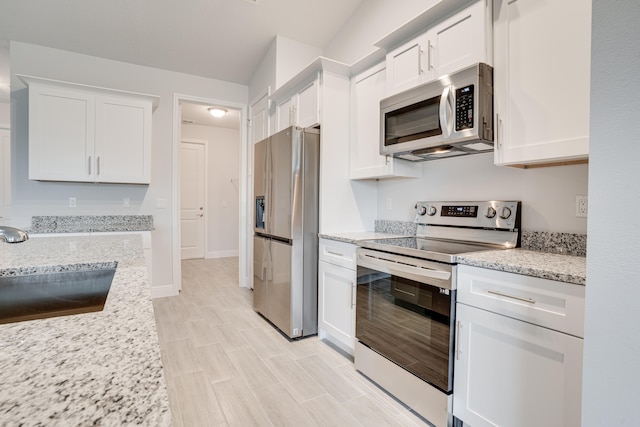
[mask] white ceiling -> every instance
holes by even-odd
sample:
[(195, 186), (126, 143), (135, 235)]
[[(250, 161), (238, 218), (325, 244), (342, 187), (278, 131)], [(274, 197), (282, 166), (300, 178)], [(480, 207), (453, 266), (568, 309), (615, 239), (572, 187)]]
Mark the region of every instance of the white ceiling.
[[(181, 116), (184, 125), (194, 125), (218, 127), (233, 129), (240, 129), (240, 110), (225, 108), (228, 112), (221, 118), (215, 118), (208, 112), (208, 108), (214, 106), (189, 103), (181, 103)], [(195, 122), (193, 123), (185, 123), (185, 120)]]
[(275, 36), (279, 35), (324, 49), (363, 0), (119, 0), (97, 1), (63, 0), (0, 0), (0, 46), (12, 40), (41, 45), (104, 58), (202, 76), (247, 85)]

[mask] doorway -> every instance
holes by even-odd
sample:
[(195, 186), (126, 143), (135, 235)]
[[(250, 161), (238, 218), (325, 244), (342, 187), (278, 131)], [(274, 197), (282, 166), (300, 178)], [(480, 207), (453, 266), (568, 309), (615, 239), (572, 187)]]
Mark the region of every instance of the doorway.
[[(180, 95), (174, 95), (174, 164), (176, 173), (172, 174), (174, 182), (174, 202), (173, 263), (173, 280), (176, 293), (181, 289), (181, 259), (239, 257), (239, 272), (241, 277), (246, 258), (245, 216), (246, 206), (246, 127), (240, 126), (246, 119), (246, 105), (235, 105), (231, 103)], [(214, 106), (220, 107), (227, 111), (223, 121), (214, 121), (208, 109)]]

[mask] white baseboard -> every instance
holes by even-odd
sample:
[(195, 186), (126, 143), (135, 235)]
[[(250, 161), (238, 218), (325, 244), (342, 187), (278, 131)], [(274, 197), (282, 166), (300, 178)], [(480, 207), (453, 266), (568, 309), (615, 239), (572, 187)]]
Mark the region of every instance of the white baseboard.
[(165, 286), (153, 286), (150, 288), (151, 292), (151, 299), (166, 297), (177, 296), (179, 293), (179, 289), (172, 285), (167, 285)]
[(230, 250), (226, 251), (211, 251), (207, 252), (206, 257), (208, 259), (216, 258), (237, 257), (239, 256), (239, 251), (237, 250)]

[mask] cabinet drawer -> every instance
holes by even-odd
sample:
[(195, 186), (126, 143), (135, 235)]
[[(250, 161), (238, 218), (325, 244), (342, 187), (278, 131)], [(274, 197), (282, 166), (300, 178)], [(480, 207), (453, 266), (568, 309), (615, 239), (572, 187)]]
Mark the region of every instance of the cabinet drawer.
[(319, 260), (338, 266), (347, 268), (352, 270), (356, 270), (356, 245), (349, 243), (324, 239), (319, 239)]
[(474, 267), (458, 265), (457, 294), (458, 302), (566, 333), (579, 337), (584, 337), (584, 306), (585, 290), (583, 286), (528, 276)]

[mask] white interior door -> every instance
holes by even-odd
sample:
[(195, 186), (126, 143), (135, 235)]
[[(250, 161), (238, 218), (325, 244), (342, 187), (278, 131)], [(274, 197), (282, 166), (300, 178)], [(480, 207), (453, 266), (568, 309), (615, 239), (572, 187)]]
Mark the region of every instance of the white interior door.
[(180, 149), (181, 175), (180, 187), (181, 211), (181, 259), (204, 258), (205, 250), (205, 151), (205, 144), (201, 142), (192, 142), (182, 141)]
[(10, 131), (7, 129), (0, 129), (0, 224), (8, 220), (11, 201), (11, 180), (10, 147)]

